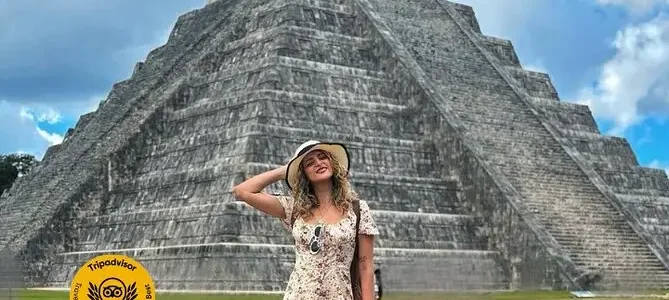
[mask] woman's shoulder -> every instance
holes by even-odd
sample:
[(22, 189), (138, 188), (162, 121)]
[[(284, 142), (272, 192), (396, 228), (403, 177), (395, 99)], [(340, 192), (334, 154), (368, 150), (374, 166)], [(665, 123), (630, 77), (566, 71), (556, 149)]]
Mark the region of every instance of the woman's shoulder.
[(295, 211), (295, 203), (294, 199), (292, 195), (275, 194), (274, 195), (282, 207), (284, 211), (284, 216), (281, 220), (285, 227), (290, 230), (291, 229), (296, 216)]
[(356, 205), (361, 209), (369, 209), (369, 206), (367, 201), (363, 199), (358, 199), (360, 198), (352, 200), (352, 205), (356, 206)]
[(373, 217), (373, 215), (368, 204), (368, 202), (362, 199), (358, 199), (357, 202), (359, 206), (359, 210), (358, 213), (360, 217), (359, 224), (359, 233), (367, 235), (378, 235), (379, 231)]

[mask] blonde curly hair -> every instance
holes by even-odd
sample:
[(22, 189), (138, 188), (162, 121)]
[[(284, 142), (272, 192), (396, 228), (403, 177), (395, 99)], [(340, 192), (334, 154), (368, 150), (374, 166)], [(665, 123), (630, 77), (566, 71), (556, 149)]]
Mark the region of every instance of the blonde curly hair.
[[(347, 212), (353, 201), (358, 200), (358, 195), (353, 189), (347, 177), (347, 171), (343, 166), (332, 154), (327, 151), (321, 150), (329, 158), (332, 169), (332, 198), (334, 206), (342, 212)], [(313, 215), (311, 209), (320, 206), (314, 192), (313, 187), (304, 173), (302, 166), (297, 170), (298, 184), (292, 190), (292, 195), (295, 200), (295, 212), (297, 217), (308, 218)]]

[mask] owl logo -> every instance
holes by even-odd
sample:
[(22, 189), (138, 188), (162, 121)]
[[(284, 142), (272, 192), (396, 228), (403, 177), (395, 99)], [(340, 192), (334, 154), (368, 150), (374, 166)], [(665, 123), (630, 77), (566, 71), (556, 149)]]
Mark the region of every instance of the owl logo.
[(104, 280), (98, 285), (89, 282), (89, 286), (87, 295), (90, 300), (135, 300), (138, 296), (135, 282), (126, 287), (125, 283), (121, 280), (115, 277), (111, 277)]

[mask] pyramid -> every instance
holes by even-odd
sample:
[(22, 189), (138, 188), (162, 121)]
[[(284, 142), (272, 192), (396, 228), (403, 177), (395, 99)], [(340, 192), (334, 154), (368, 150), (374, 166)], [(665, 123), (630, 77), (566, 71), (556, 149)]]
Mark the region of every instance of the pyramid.
[[(669, 283), (669, 180), (664, 172), (640, 166), (626, 139), (601, 135), (587, 106), (562, 102), (547, 75), (522, 69), (511, 42), (483, 35), (471, 7), (440, 0), (219, 0), (179, 17), (167, 42), (137, 64), (130, 79), (117, 83), (97, 110), (82, 117), (60, 145), (50, 147), (41, 163), (28, 175), (20, 178), (0, 200), (0, 250), (9, 251), (21, 265), (31, 286), (66, 288), (82, 262), (102, 253), (123, 253), (141, 261), (150, 271), (159, 290), (283, 291), (294, 262), (292, 239), (277, 221), (234, 199), (231, 188), (251, 176), (284, 164), (298, 145), (309, 139), (336, 141), (348, 144), (352, 155), (351, 179), (355, 190), (369, 203), (381, 234), (375, 244), (375, 264), (381, 268), (386, 291), (537, 289), (591, 289), (614, 290), (667, 287)], [(281, 182), (267, 188), (268, 193), (287, 193)]]

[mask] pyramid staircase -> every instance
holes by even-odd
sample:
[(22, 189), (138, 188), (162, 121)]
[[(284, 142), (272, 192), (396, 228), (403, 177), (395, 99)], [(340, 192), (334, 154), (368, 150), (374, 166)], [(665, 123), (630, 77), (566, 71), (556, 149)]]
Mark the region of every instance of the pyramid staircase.
[[(520, 198), (524, 207), (550, 236), (547, 243), (554, 241), (560, 245), (557, 249), (568, 256), (563, 257), (562, 267), (568, 274), (570, 267), (576, 267), (582, 273), (590, 271), (603, 276), (598, 288), (618, 289), (665, 288), (669, 282), (666, 251), (626, 208), (610, 191), (585, 156), (574, 146), (573, 137), (559, 129), (570, 125), (570, 121), (558, 123), (541, 113), (540, 108), (564, 106), (582, 113), (571, 118), (584, 122), (576, 131), (596, 128), (589, 111), (583, 114), (583, 107), (567, 104), (558, 104), (557, 95), (547, 76), (522, 69), (509, 43), (481, 35), (472, 11), (466, 7), (444, 1), (382, 1), (370, 0), (368, 7), (386, 21), (397, 42), (404, 45), (426, 78), (431, 79), (436, 93), (442, 97), (444, 109), (461, 129), (461, 134), (477, 149), (472, 150), (489, 168), (490, 173), (496, 174), (497, 180), (515, 191), (508, 194)], [(570, 117), (570, 109), (554, 108), (553, 112)], [(609, 139), (590, 133), (590, 137), (606, 143)], [(668, 182), (665, 176), (655, 176), (656, 182)]]

